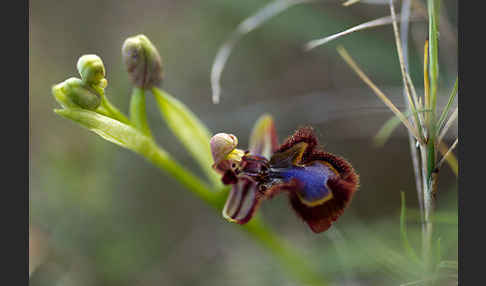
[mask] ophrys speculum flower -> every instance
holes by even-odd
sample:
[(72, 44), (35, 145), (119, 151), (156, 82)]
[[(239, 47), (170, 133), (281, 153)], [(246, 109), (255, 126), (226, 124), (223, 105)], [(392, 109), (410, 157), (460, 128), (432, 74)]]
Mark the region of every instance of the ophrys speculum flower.
[(336, 221), (350, 202), (352, 197), (358, 186), (359, 178), (350, 163), (340, 157), (324, 151), (320, 145), (311, 127), (305, 127), (298, 130), (279, 147), (272, 117), (264, 116), (257, 123), (251, 135), (249, 149), (245, 151), (236, 148), (237, 140), (234, 135), (222, 133), (216, 134), (211, 141), (211, 145), (215, 162), (213, 166), (222, 176), (223, 183), (232, 185), (223, 210), (223, 215), (227, 220), (240, 224), (245, 224), (251, 219), (261, 202), (280, 193), (287, 193), (292, 208), (309, 226), (316, 233), (325, 231)]

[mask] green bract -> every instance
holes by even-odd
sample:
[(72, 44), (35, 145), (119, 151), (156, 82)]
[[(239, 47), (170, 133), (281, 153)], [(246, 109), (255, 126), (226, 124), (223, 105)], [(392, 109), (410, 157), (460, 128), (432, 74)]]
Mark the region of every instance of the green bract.
[(84, 83), (82, 80), (73, 77), (68, 79), (63, 82), (53, 86), (52, 90), (53, 94), (56, 99), (63, 107), (68, 108), (79, 108), (91, 110), (95, 110), (101, 103), (101, 95), (97, 93), (97, 91)]

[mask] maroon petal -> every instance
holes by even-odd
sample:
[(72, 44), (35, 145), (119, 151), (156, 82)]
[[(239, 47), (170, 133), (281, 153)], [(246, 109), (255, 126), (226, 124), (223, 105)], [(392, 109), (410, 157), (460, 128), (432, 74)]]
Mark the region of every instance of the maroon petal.
[(332, 225), (332, 221), (336, 220), (338, 216), (342, 213), (334, 204), (332, 199), (319, 206), (310, 207), (302, 203), (296, 193), (290, 193), (289, 197), (291, 206), (294, 209), (298, 216), (302, 218), (309, 226), (313, 232), (318, 233), (325, 231)]
[[(305, 148), (298, 158), (301, 162), (293, 162), (298, 164), (305, 165), (317, 161), (326, 162), (336, 170), (338, 176), (328, 179), (327, 184), (332, 193), (332, 198), (323, 202), (324, 203), (314, 206), (310, 206), (304, 203), (298, 195), (299, 189), (289, 192), (289, 197), (292, 208), (296, 211), (297, 215), (303, 219), (315, 233), (319, 233), (327, 230), (338, 218), (349, 204), (359, 184), (359, 178), (355, 171), (349, 162), (342, 158), (322, 150), (311, 127), (305, 127), (298, 130), (282, 144), (275, 154), (288, 152), (294, 149), (299, 145), (304, 145), (300, 142), (305, 142)], [(296, 149), (302, 150), (303, 146)], [(296, 187), (300, 186), (297, 183)], [(301, 183), (300, 187), (304, 186)]]
[(330, 178), (327, 183), (328, 186), (332, 193), (332, 198), (317, 206), (309, 206), (303, 203), (297, 192), (291, 192), (289, 195), (291, 205), (296, 212), (309, 226), (316, 234), (327, 230), (332, 224), (332, 222), (337, 220), (344, 210), (349, 204), (354, 194), (358, 187), (359, 178), (352, 168), (350, 164), (343, 159), (328, 153), (322, 153), (320, 157), (321, 160), (332, 163), (335, 169), (339, 172), (340, 176), (335, 178)]
[(304, 142), (308, 144), (302, 154), (304, 159), (310, 154), (311, 154), (313, 149), (318, 145), (318, 141), (315, 135), (312, 127), (303, 127), (297, 130), (296, 130), (294, 134), (286, 139), (282, 145), (278, 148), (276, 152), (283, 152), (293, 147), (299, 143)]
[(231, 222), (234, 222), (240, 224), (245, 224), (251, 219), (257, 209), (263, 198), (263, 195), (258, 190), (257, 183), (250, 178), (240, 177), (237, 183), (232, 186), (222, 212), (224, 218)]

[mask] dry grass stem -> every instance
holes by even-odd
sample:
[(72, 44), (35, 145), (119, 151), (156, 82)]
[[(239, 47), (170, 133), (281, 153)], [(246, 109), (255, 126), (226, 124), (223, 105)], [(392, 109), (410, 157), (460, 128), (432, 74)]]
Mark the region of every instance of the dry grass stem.
[(367, 76), (358, 66), (355, 62), (343, 47), (339, 46), (337, 49), (338, 52), (345, 61), (357, 74), (375, 93), (383, 102), (402, 122), (405, 126), (413, 135), (419, 142), (423, 143), (423, 141), (420, 137), (416, 128), (411, 125), (410, 122), (404, 115), (388, 98)]
[[(457, 166), (457, 161), (454, 156), (451, 157), (453, 151), (456, 147), (458, 142), (458, 138), (456, 138), (456, 139), (453, 143), (443, 155), (442, 159), (439, 162), (437, 166), (438, 169), (440, 169), (444, 162), (447, 160), (451, 166), (452, 167), (451, 168), (456, 175), (456, 177), (458, 173)], [(456, 161), (455, 165), (454, 163), (451, 164), (449, 157), (453, 158), (452, 159), (453, 161), (455, 160)]]
[(357, 3), (361, 1), (359, 0), (349, 0), (347, 1), (342, 4), (342, 5), (346, 7)]
[(438, 140), (442, 141), (448, 130), (452, 125), (457, 118), (458, 116), (458, 108), (457, 106), (454, 110), (454, 111), (449, 118), (446, 124), (445, 124), (443, 129), (442, 129), (438, 138)]
[[(310, 41), (304, 45), (305, 50), (308, 51), (317, 47), (323, 45), (341, 37), (352, 33), (370, 28), (387, 25), (392, 23), (392, 16), (386, 16), (367, 22), (357, 25), (338, 33), (322, 38)], [(416, 15), (411, 18), (414, 20), (419, 19)]]
[(416, 111), (416, 105), (418, 101), (418, 98), (415, 98), (412, 100), (411, 94), (409, 86), (412, 83), (407, 80), (408, 71), (406, 69), (403, 54), (403, 50), (401, 44), (400, 39), (397, 22), (397, 17), (395, 11), (394, 5), (393, 4), (393, 0), (390, 0), (389, 3), (392, 21), (395, 39), (399, 60), (402, 76), (402, 78), (410, 108), (414, 115), (414, 123), (418, 130), (419, 135), (422, 135), (422, 127), (419, 120), (418, 115)]

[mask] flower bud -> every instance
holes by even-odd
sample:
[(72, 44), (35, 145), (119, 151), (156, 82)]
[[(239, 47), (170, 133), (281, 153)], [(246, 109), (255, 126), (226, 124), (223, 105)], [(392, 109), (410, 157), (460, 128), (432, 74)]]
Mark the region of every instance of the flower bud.
[(81, 79), (75, 78), (69, 78), (63, 82), (53, 86), (52, 91), (56, 99), (62, 106), (70, 108), (81, 108), (90, 110), (94, 110), (100, 105), (101, 101), (101, 96), (97, 94), (96, 90), (84, 83)]
[(161, 58), (156, 48), (155, 47), (146, 36), (141, 34), (133, 37), (127, 38), (122, 47), (122, 56), (131, 80), (135, 86), (144, 89), (149, 89), (161, 83), (163, 77), (162, 70)]
[(218, 133), (211, 138), (210, 143), (213, 159), (216, 164), (220, 162), (226, 158), (236, 147), (238, 143), (237, 137), (231, 134), (222, 133)]
[(77, 63), (77, 68), (80, 75), (83, 81), (89, 85), (101, 86), (103, 89), (106, 85), (105, 74), (105, 70), (104, 65), (100, 57), (91, 53), (90, 55), (84, 55), (80, 57)]

